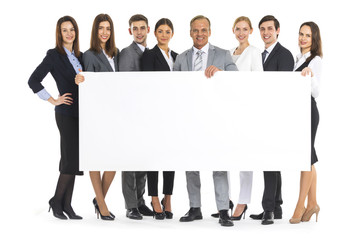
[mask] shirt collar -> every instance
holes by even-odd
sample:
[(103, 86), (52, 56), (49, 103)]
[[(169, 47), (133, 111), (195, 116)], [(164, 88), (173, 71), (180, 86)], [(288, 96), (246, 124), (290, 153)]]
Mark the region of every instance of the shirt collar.
[(297, 58), (297, 62), (298, 61), (302, 58), (306, 59), (305, 60), (309, 57), (310, 57), (311, 53), (311, 51), (306, 52), (308, 53), (302, 54), (303, 53), (298, 54), (296, 58)]
[(195, 54), (199, 51), (201, 50), (202, 51), (206, 54), (208, 54), (209, 48), (209, 41), (205, 46), (200, 49), (197, 49), (197, 48), (193, 46), (193, 53)]
[(136, 43), (139, 48), (140, 48), (142, 52), (144, 52), (146, 47), (143, 46), (143, 45)]
[(74, 51), (73, 49), (71, 53), (64, 45), (63, 47), (68, 57), (69, 56), (74, 55)]
[(272, 45), (265, 49), (268, 53), (269, 55), (271, 52), (274, 48), (278, 42), (277, 40), (276, 42), (272, 44)]

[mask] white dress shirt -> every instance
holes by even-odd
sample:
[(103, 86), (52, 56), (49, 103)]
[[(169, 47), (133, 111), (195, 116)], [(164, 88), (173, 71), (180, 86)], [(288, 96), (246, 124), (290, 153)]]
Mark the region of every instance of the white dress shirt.
[(265, 63), (268, 57), (272, 51), (275, 47), (278, 42), (277, 40), (276, 42), (272, 44), (272, 45), (265, 49), (267, 52), (267, 54), (265, 58), (264, 63)]
[(170, 48), (168, 52), (169, 56), (169, 58), (167, 55), (164, 50), (162, 50), (159, 46), (159, 48), (163, 55), (168, 65), (169, 65), (170, 71), (173, 71), (173, 67), (174, 61), (171, 55), (171, 51)]
[(146, 47), (140, 44), (136, 43), (138, 47), (139, 47), (142, 52), (144, 52), (146, 48)]
[(112, 57), (112, 58), (107, 55), (104, 49), (102, 49), (103, 54), (105, 55), (109, 62), (114, 72), (115, 72), (115, 68), (114, 57)]
[(204, 71), (206, 70), (208, 57), (209, 45), (209, 43), (207, 43), (202, 49), (198, 49), (193, 46), (193, 50), (192, 65), (192, 69), (194, 69), (194, 66), (197, 52), (201, 50), (202, 52), (203, 50), (202, 59), (202, 69), (200, 70)]
[(232, 55), (234, 63), (235, 63), (239, 71), (263, 71), (263, 67), (262, 60), (261, 51), (257, 48), (251, 45), (249, 45), (242, 53), (241, 55), (234, 55), (234, 50), (235, 52), (236, 48), (234, 48), (230, 50), (230, 54)]
[[(319, 93), (320, 83), (322, 72), (322, 60), (320, 56), (317, 56), (311, 60), (308, 66), (312, 71), (314, 76), (311, 79), (311, 94), (314, 98), (318, 97)], [(297, 55), (295, 64), (294, 71), (302, 65), (311, 54), (311, 52), (310, 51), (303, 55), (301, 54)]]

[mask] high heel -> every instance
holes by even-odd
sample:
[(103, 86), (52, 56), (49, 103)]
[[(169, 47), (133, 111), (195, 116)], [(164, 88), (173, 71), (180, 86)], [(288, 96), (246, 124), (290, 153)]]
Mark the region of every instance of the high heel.
[[(95, 213), (97, 213), (97, 209), (99, 209), (96, 198), (95, 199), (94, 197), (93, 202), (95, 209)], [(115, 215), (113, 214), (109, 211), (111, 217), (115, 219)]]
[(53, 198), (52, 197), (49, 201), (49, 209), (48, 211), (49, 213), (51, 208), (53, 212), (53, 216), (57, 218), (62, 220), (66, 220), (68, 219), (63, 213), (63, 212), (62, 208), (55, 205), (55, 202)]
[(102, 220), (110, 220), (110, 221), (115, 219), (115, 217), (111, 215), (111, 213), (109, 210), (110, 216), (105, 216), (101, 214), (99, 207), (95, 198), (94, 197), (93, 203), (95, 208), (95, 212), (97, 215), (97, 219), (99, 219), (99, 214)]
[(248, 208), (246, 203), (245, 206), (245, 207), (242, 213), (238, 216), (233, 216), (232, 214), (231, 219), (231, 220), (235, 220), (236, 221), (241, 220), (241, 219), (243, 215), (243, 219), (245, 219), (245, 214)]
[(289, 219), (290, 224), (297, 224), (301, 222), (302, 220), (302, 218), (304, 214), (306, 209), (305, 208), (304, 206), (303, 211), (300, 217), (301, 218), (293, 218)]
[(158, 220), (163, 220), (166, 216), (164, 212), (163, 211), (161, 212), (160, 213), (155, 211), (154, 208), (153, 204), (151, 201), (151, 206), (153, 210), (153, 218), (157, 219)]
[(306, 222), (310, 221), (311, 218), (314, 213), (316, 214), (316, 223), (318, 220), (318, 216), (320, 209), (319, 205), (316, 205), (315, 207), (309, 210), (304, 213), (301, 219), (302, 222)]
[(164, 197), (161, 201), (161, 205), (164, 207), (162, 207), (163, 211), (165, 214), (166, 219), (172, 219), (173, 217), (173, 213), (169, 211), (167, 211), (165, 210)]
[[(231, 214), (232, 216), (234, 204), (233, 203), (230, 199), (229, 202), (229, 209), (231, 210)], [(211, 216), (215, 218), (219, 218), (220, 214), (219, 212), (217, 213), (211, 214)]]
[(63, 212), (67, 215), (69, 219), (75, 220), (79, 220), (83, 219), (83, 218), (75, 213), (71, 206), (67, 207), (68, 208), (64, 207)]

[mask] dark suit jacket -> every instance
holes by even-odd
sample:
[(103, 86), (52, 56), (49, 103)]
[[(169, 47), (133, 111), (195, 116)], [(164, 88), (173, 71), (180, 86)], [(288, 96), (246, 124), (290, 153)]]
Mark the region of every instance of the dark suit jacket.
[[(97, 72), (113, 72), (113, 70), (107, 58), (102, 51), (99, 53), (93, 51), (89, 49), (85, 52), (83, 57), (84, 65), (84, 71)], [(119, 51), (117, 48), (117, 53), (114, 58), (115, 73), (119, 71)]]
[[(63, 104), (55, 107), (55, 111), (64, 114), (73, 116), (78, 117), (78, 87), (75, 83), (75, 79), (76, 73), (74, 69), (67, 56), (59, 53), (56, 49), (49, 49), (44, 59), (31, 75), (28, 84), (35, 94), (44, 88), (44, 87), (41, 83), (48, 73), (50, 72), (56, 82), (57, 87), (60, 95), (67, 93), (72, 93), (73, 103), (72, 105), (67, 105)], [(82, 52), (79, 59), (79, 60), (82, 65)]]
[(290, 51), (284, 47), (278, 42), (268, 57), (263, 65), (264, 71), (293, 71), (294, 65), (294, 59)]
[[(171, 70), (159, 47), (156, 44), (153, 49), (149, 50), (146, 49), (143, 54), (141, 61), (141, 70), (144, 71), (169, 71)], [(171, 50), (171, 55), (175, 63), (176, 58), (178, 54), (176, 52), (172, 51)]]

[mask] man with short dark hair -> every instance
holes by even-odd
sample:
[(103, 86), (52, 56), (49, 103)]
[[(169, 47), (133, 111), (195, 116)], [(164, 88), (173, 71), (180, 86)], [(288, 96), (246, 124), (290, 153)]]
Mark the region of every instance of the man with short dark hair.
[[(261, 37), (265, 45), (265, 49), (262, 55), (264, 71), (293, 71), (294, 65), (294, 59), (290, 51), (282, 46), (277, 40), (280, 30), (280, 25), (278, 20), (274, 16), (268, 15), (260, 19), (259, 26)], [(261, 220), (263, 225), (274, 224), (274, 219), (282, 219), (282, 211), (281, 204), (283, 203), (281, 193), (281, 175), (280, 171), (264, 171), (264, 190), (262, 204), (264, 212), (257, 215), (250, 215), (251, 218)]]
[[(150, 29), (148, 25), (148, 21), (146, 17), (140, 14), (136, 14), (129, 19), (129, 34), (133, 36), (133, 42), (127, 47), (120, 52), (119, 69), (121, 71), (141, 71), (140, 66), (141, 57), (147, 45), (146, 42), (148, 32), (149, 33)], [(145, 190), (146, 176), (146, 172), (122, 171), (122, 188), (125, 201), (126, 217), (137, 220), (142, 220), (142, 215), (147, 216), (153, 216), (153, 212), (146, 206), (143, 197)]]

